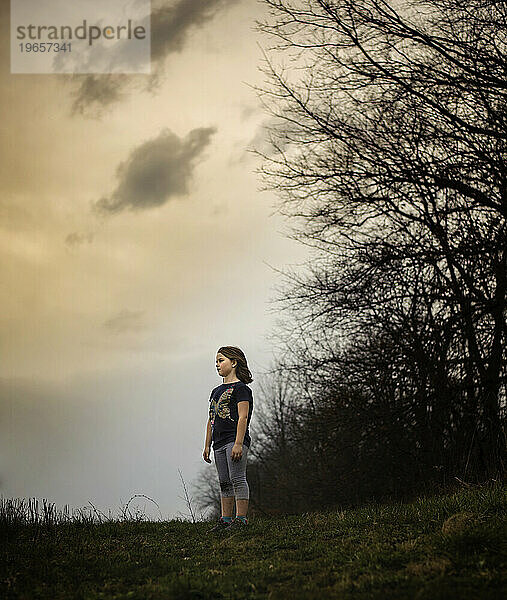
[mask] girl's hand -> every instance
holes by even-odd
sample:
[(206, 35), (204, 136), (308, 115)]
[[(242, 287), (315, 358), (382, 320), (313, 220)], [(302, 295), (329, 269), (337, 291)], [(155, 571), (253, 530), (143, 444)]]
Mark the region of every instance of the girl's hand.
[(231, 457), (233, 461), (236, 460), (241, 460), (242, 454), (242, 444), (237, 444), (235, 443), (232, 448)]
[(209, 457), (210, 451), (210, 447), (208, 446), (204, 448), (203, 453), (203, 457), (206, 462), (210, 463), (212, 462), (210, 458)]

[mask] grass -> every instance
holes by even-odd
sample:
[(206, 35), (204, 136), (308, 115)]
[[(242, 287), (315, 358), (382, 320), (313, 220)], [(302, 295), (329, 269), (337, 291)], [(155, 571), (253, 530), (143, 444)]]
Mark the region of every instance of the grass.
[(371, 504), (357, 509), (316, 512), (280, 517), (250, 517), (248, 529), (218, 539), (209, 535), (210, 522), (178, 520), (152, 522), (131, 518), (99, 522), (86, 518), (57, 522), (46, 509), (46, 519), (38, 522), (11, 501), (0, 508), (0, 597), (6, 600), (10, 598), (93, 599), (257, 599), (374, 599), (461, 600), (494, 599), (506, 597), (505, 541), (506, 537), (505, 486), (498, 484), (466, 489), (440, 496), (423, 498), (411, 503)]

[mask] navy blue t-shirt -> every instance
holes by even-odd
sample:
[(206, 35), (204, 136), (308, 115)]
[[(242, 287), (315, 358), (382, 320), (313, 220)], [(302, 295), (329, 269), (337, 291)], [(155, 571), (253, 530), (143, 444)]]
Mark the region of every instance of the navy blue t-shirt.
[(251, 440), (249, 430), (249, 425), (253, 408), (253, 397), (252, 390), (242, 381), (228, 383), (224, 383), (218, 386), (213, 389), (210, 396), (209, 415), (212, 428), (212, 433), (213, 449), (215, 450), (236, 439), (238, 416), (238, 402), (245, 401), (249, 401), (249, 408), (247, 420), (247, 426), (244, 437), (243, 444), (249, 447)]

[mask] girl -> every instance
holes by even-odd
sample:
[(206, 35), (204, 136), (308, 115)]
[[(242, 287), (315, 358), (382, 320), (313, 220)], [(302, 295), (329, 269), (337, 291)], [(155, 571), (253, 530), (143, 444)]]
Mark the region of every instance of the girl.
[[(212, 390), (210, 398), (209, 413), (203, 457), (206, 462), (211, 463), (209, 456), (211, 440), (213, 443), (214, 456), (220, 487), (222, 515), (218, 523), (211, 531), (222, 531), (227, 528), (234, 529), (248, 525), (247, 513), (249, 497), (249, 487), (246, 478), (246, 462), (251, 440), (249, 430), (249, 425), (253, 408), (253, 395), (251, 389), (246, 385), (253, 380), (245, 355), (239, 348), (232, 346), (219, 347), (216, 357), (216, 366), (218, 373), (223, 379), (223, 383)], [(235, 497), (236, 499), (236, 520), (232, 520)]]

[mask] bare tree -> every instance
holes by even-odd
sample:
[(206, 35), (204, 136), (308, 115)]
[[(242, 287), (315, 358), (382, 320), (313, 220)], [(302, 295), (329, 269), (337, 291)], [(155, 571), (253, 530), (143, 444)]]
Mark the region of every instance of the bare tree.
[[(280, 211), (297, 221), (292, 237), (316, 249), (307, 275), (289, 274), (292, 288), (284, 291), (279, 303), (291, 316), (289, 341), (292, 373), (302, 368), (308, 385), (317, 367), (327, 368), (347, 359), (342, 340), (356, 341), (365, 333), (391, 347), (396, 335), (403, 334), (396, 367), (387, 370), (398, 378), (397, 385), (376, 390), (378, 395), (412, 394), (413, 402), (406, 423), (418, 412), (430, 435), (436, 419), (447, 419), (447, 436), (461, 436), (459, 428), (468, 422), (463, 442), (468, 459), (473, 452), (475, 476), (496, 476), (505, 471), (505, 406), (501, 404), (506, 373), (507, 215), (507, 171), (505, 165), (507, 98), (506, 26), (507, 4), (478, 0), (465, 3), (454, 0), (411, 1), (400, 7), (384, 0), (264, 0), (271, 10), (272, 20), (257, 24), (260, 31), (276, 39), (275, 49), (293, 61), (288, 73), (266, 60), (270, 87), (258, 90), (278, 124), (272, 127), (274, 155), (259, 154), (268, 162), (261, 170), (269, 189), (276, 189), (281, 199)], [(463, 415), (456, 410), (456, 386), (467, 400)], [(439, 392), (443, 393), (447, 408), (437, 411)], [(296, 333), (295, 321), (305, 330)], [(310, 354), (312, 369), (306, 368)]]
[(201, 470), (197, 479), (192, 483), (193, 495), (196, 505), (200, 511), (207, 511), (207, 515), (209, 519), (217, 519), (221, 514), (221, 505), (220, 490), (217, 473), (214, 464), (206, 464)]

